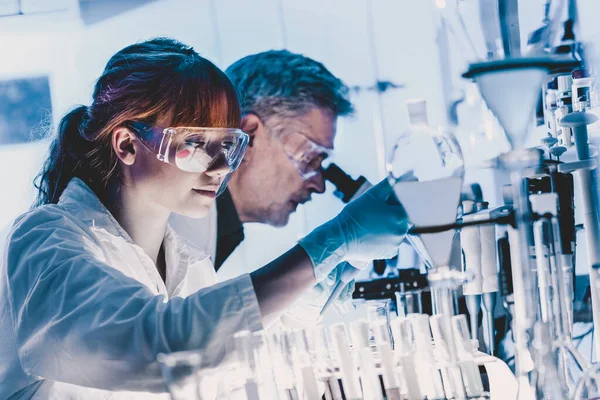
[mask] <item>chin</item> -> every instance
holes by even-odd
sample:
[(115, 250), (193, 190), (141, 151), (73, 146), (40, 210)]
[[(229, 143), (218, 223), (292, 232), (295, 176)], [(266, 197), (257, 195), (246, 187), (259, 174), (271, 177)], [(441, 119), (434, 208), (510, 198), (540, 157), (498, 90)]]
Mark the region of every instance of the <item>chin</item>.
[(271, 216), (265, 223), (271, 226), (276, 227), (283, 227), (287, 225), (289, 221), (290, 216), (291, 215), (286, 213), (281, 215)]
[(198, 219), (198, 218), (202, 218), (206, 217), (209, 213), (210, 207), (210, 205), (203, 207), (186, 207), (185, 209), (177, 210), (173, 211), (178, 214), (186, 217)]

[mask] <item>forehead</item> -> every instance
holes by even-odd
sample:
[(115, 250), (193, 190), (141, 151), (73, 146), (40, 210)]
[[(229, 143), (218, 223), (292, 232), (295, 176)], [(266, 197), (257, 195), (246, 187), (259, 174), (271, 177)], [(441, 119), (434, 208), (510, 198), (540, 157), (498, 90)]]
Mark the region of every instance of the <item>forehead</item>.
[(313, 107), (313, 109), (300, 117), (295, 118), (296, 122), (298, 122), (299, 133), (301, 133), (316, 143), (321, 145), (329, 149), (333, 149), (336, 130), (336, 117), (330, 111)]

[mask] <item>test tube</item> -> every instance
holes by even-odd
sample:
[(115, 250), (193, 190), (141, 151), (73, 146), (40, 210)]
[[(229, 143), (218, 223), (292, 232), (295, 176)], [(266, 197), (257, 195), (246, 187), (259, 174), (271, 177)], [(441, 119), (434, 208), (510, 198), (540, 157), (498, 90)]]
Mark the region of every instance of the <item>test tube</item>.
[(420, 389), (416, 365), (415, 355), (413, 349), (412, 328), (410, 322), (407, 317), (401, 317), (391, 321), (390, 325), (394, 342), (394, 350), (397, 360), (400, 379), (405, 389), (408, 400), (421, 400), (424, 398)]
[(465, 387), (468, 398), (476, 398), (484, 395), (484, 391), (480, 373), (478, 368), (474, 361), (472, 350), (472, 342), (470, 337), (466, 319), (464, 315), (457, 315), (452, 317), (452, 327), (457, 349), (457, 353)]
[(554, 193), (545, 193), (530, 197), (533, 211), (539, 214), (549, 214), (553, 216), (549, 219), (539, 220), (534, 223), (536, 246), (541, 242), (548, 250), (547, 261), (550, 279), (549, 285), (552, 289), (550, 305), (550, 317), (545, 322), (552, 331), (551, 341), (553, 346), (553, 352), (557, 351), (558, 356), (557, 370), (564, 387), (573, 389), (588, 366), (587, 362), (579, 353), (572, 342), (570, 320), (567, 310), (567, 305), (570, 298), (565, 292), (563, 282), (565, 281), (564, 274), (565, 270), (561, 264), (562, 258), (558, 255), (561, 243), (560, 228), (556, 217), (557, 213), (558, 196)]
[(381, 364), (382, 373), (386, 396), (388, 400), (402, 400), (400, 381), (396, 375), (394, 363), (394, 357), (391, 340), (388, 327), (385, 321), (377, 321), (372, 325), (375, 341)]
[(231, 385), (232, 396), (236, 399), (253, 400), (260, 400), (259, 391), (256, 376), (257, 365), (254, 353), (253, 338), (251, 331), (241, 331), (233, 335), (233, 346), (235, 361), (235, 368), (231, 370), (232, 374), (230, 383)]
[(195, 351), (186, 351), (167, 354), (158, 354), (157, 359), (160, 365), (162, 374), (170, 394), (173, 400), (200, 399), (200, 381), (198, 373), (201, 363), (201, 356), (199, 352)]
[(294, 371), (293, 359), (291, 356), (291, 351), (288, 337), (282, 332), (275, 332), (270, 336), (271, 344), (271, 351), (272, 361), (276, 383), (280, 393), (279, 398), (285, 400), (299, 400), (299, 396)]
[(331, 345), (327, 335), (327, 328), (324, 326), (318, 326), (313, 332), (314, 341), (314, 345), (313, 345), (316, 368), (317, 379), (324, 383), (325, 389), (325, 393), (324, 394), (325, 400), (343, 400), (338, 379), (335, 373), (335, 368), (332, 360), (330, 356)]
[[(573, 398), (569, 396), (569, 387), (564, 385), (564, 383), (559, 376), (556, 359), (552, 347), (552, 340), (548, 324), (541, 321), (536, 321), (534, 325), (533, 334), (533, 345), (534, 349), (533, 353), (534, 359), (533, 358), (534, 365), (539, 366), (532, 371), (531, 382), (537, 393), (543, 393), (544, 398), (553, 399), (562, 399)], [(592, 400), (592, 397), (587, 398)]]
[(446, 389), (446, 397), (451, 398), (465, 398), (466, 394), (459, 367), (457, 361), (456, 351), (454, 347), (454, 339), (451, 326), (448, 326), (445, 315), (439, 314), (430, 317), (431, 330), (434, 338), (435, 348), (442, 374), (444, 385)]
[(331, 335), (339, 364), (340, 371), (342, 379), (342, 384), (346, 399), (349, 400), (362, 400), (362, 395), (356, 369), (350, 353), (350, 347), (347, 334), (346, 327), (343, 323), (338, 323), (330, 326)]
[(419, 372), (419, 381), (422, 392), (430, 399), (444, 399), (445, 395), (439, 369), (437, 368), (433, 352), (432, 337), (430, 327), (429, 316), (425, 314), (411, 314), (408, 317), (411, 324), (416, 351), (417, 359), (416, 365)]
[(268, 399), (278, 398), (277, 389), (275, 379), (271, 353), (265, 331), (262, 330), (252, 333), (254, 351), (257, 367), (256, 374), (259, 384), (259, 391), (261, 398)]
[(303, 396), (304, 400), (319, 399), (321, 395), (318, 388), (316, 376), (308, 346), (308, 342), (305, 330), (301, 330), (288, 333), (291, 336), (292, 350), (294, 358), (294, 363), (298, 370), (297, 374), (301, 380)]
[(359, 364), (364, 400), (383, 400), (383, 395), (378, 374), (375, 367), (375, 362), (371, 348), (369, 344), (370, 334), (370, 329), (368, 321), (353, 321), (350, 325), (351, 334), (353, 346), (358, 355)]
[(368, 322), (372, 324), (376, 321), (381, 320), (385, 320), (389, 326), (390, 316), (390, 307), (391, 299), (380, 299), (376, 300), (367, 300), (367, 318)]

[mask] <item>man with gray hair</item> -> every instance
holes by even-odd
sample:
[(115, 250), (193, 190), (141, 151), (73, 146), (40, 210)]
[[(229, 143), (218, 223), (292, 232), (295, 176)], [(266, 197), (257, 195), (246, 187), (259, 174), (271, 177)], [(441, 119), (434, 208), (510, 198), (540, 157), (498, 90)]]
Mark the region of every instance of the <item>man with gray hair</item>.
[(250, 142), (245, 156), (238, 170), (231, 175), (227, 190), (217, 199), (216, 208), (209, 216), (201, 220), (196, 220), (175, 216), (171, 218), (171, 223), (177, 232), (197, 246), (205, 249), (212, 257), (217, 271), (244, 238), (243, 224), (250, 222), (264, 223), (273, 226), (283, 226), (287, 224), (291, 213), (300, 205), (310, 200), (313, 193), (324, 193), (325, 182), (321, 172), (321, 163), (333, 151), (337, 117), (351, 115), (354, 110), (349, 98), (349, 88), (322, 64), (305, 56), (284, 50), (261, 52), (242, 58), (227, 68), (226, 73), (238, 90), (243, 114), (241, 129), (250, 136)]

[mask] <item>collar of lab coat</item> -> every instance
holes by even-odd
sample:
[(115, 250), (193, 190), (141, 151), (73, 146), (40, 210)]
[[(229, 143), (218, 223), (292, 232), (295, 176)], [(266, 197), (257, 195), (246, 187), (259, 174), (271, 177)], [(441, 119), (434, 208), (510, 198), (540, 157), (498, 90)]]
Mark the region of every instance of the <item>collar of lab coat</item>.
[[(60, 197), (58, 204), (62, 206), (75, 217), (89, 224), (94, 231), (110, 235), (108, 239), (113, 246), (133, 246), (141, 257), (140, 261), (147, 266), (149, 270), (159, 276), (155, 265), (142, 249), (136, 245), (129, 235), (121, 226), (95, 194), (80, 178), (73, 178), (69, 183)], [(210, 261), (207, 253), (195, 247), (176, 234), (168, 224), (164, 240), (167, 274), (166, 290), (169, 296), (176, 295), (177, 288), (185, 277), (190, 268), (203, 265)]]

